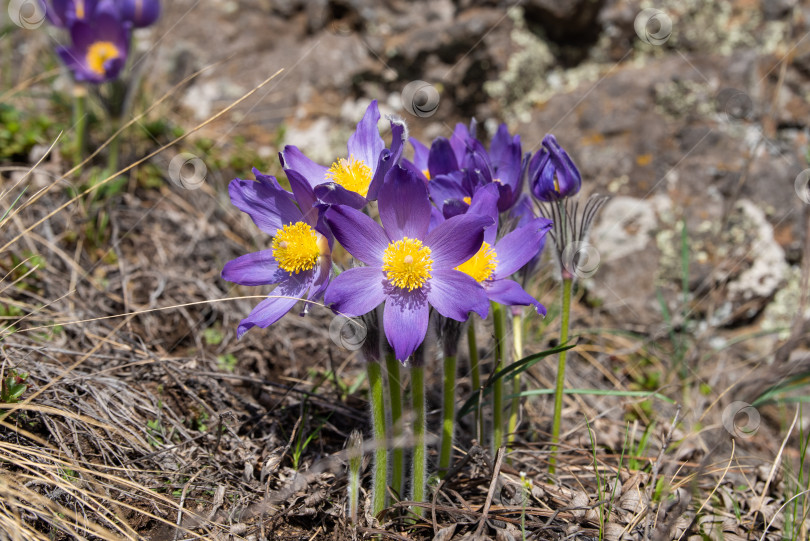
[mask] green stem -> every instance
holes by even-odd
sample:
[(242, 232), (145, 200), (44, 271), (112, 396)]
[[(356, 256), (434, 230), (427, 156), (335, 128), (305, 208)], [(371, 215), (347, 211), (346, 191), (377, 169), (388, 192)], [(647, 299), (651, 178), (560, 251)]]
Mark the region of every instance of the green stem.
[(451, 461), (454, 431), (455, 407), (455, 392), (456, 380), (457, 360), (455, 356), (448, 356), (444, 358), (443, 391), (443, 416), (441, 442), (438, 474), (443, 477), (449, 469)]
[(109, 174), (111, 175), (118, 172), (118, 167), (119, 161), (121, 133), (117, 137), (114, 133), (118, 130), (117, 122), (113, 122), (114, 129), (112, 138), (108, 146), (108, 164)]
[(386, 425), (384, 391), (381, 366), (379, 362), (367, 362), (367, 368), (370, 390), (372, 425), (374, 440), (374, 467), (372, 497), (372, 514), (376, 516), (385, 508), (386, 495), (388, 460), (386, 444)]
[[(508, 348), (506, 343), (505, 320), (505, 315), (502, 305), (491, 302), (496, 343), (496, 365), (494, 371), (496, 373), (504, 368), (507, 356)], [(503, 378), (499, 378), (494, 382), (493, 399), (493, 445), (495, 450), (499, 449), (503, 444), (503, 434), (504, 430), (503, 421)]]
[(393, 440), (394, 444), (393, 453), (392, 480), (392, 489), (397, 495), (401, 495), (404, 470), (404, 449), (402, 445), (401, 439), (403, 431), (402, 418), (402, 397), (400, 371), (400, 364), (393, 353), (386, 354), (386, 365), (388, 378), (391, 418), (393, 430)]
[[(564, 377), (566, 362), (567, 350), (560, 352), (557, 373), (555, 390), (554, 413), (552, 431), (552, 442), (551, 451), (549, 459), (549, 473), (554, 475), (556, 468), (556, 461), (559, 441), (564, 385)], [(566, 344), (568, 340), (571, 298), (573, 282), (573, 277), (567, 277), (563, 278), (562, 300), (561, 324), (560, 345)]]
[[(411, 377), (413, 408), (415, 413), (414, 432), (413, 471), (412, 481), (413, 485), (413, 492), (412, 499), (416, 502), (425, 502), (426, 466), (426, 410), (424, 380), (424, 366), (418, 366), (414, 365), (411, 370)], [(422, 507), (415, 507), (413, 511), (417, 516), (422, 516)]]
[[(523, 310), (517, 315), (512, 318), (513, 328), (513, 336), (515, 355), (517, 360), (523, 359)], [(507, 445), (510, 449), (516, 435), (519, 414), (520, 398), (513, 398), (511, 402), (508, 426)], [(520, 373), (514, 374), (512, 394), (519, 395), (521, 390)]]
[(85, 87), (77, 84), (74, 88), (74, 115), (75, 135), (76, 139), (75, 144), (75, 160), (76, 164), (81, 163), (84, 158), (87, 120), (86, 105), (87, 91)]
[[(471, 313), (467, 332), (472, 386), (472, 392), (480, 394), (481, 386), (480, 367), (479, 360), (474, 317)], [(480, 443), (483, 436), (483, 419), (481, 415), (481, 401), (475, 406), (475, 425), (477, 428), (477, 438)]]

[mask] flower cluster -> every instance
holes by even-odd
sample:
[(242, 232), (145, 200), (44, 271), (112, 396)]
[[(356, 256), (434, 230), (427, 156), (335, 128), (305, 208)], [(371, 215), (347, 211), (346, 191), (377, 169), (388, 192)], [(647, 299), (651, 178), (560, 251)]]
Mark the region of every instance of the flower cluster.
[[(254, 171), (257, 181), (234, 179), (229, 186), (232, 202), (251, 217), (258, 227), (272, 237), (269, 249), (242, 256), (226, 265), (221, 275), (227, 280), (244, 285), (278, 285), (271, 296), (261, 302), (239, 326), (238, 336), (254, 326), (268, 327), (292, 309), (297, 300), (321, 301), (343, 316), (362, 316), (382, 305), (382, 328), (396, 358), (403, 362), (415, 352), (426, 336), (431, 309), (444, 318), (465, 322), (471, 312), (487, 318), (491, 302), (507, 306), (531, 305), (541, 315), (546, 309), (511, 277), (537, 260), (553, 222), (535, 215), (529, 194), (523, 193), (528, 175), (533, 195), (542, 200), (572, 196), (580, 187), (579, 173), (567, 155), (550, 135), (535, 156), (523, 152), (520, 139), (501, 124), (487, 149), (476, 137), (476, 125), (458, 125), (450, 138), (438, 137), (428, 147), (407, 135), (403, 122), (391, 119), (391, 144), (387, 146), (378, 129), (380, 115), (376, 101), (372, 101), (348, 142), (347, 154), (327, 166), (316, 163), (294, 146), (285, 147), (279, 157), (292, 189), (286, 192), (275, 178)], [(360, 265), (336, 274), (331, 256), (336, 240)], [(413, 147), (413, 159), (402, 157), (406, 141)]]
[(159, 18), (161, 5), (159, 0), (50, 0), (46, 8), (47, 19), (55, 26), (67, 30), (71, 40), (70, 46), (61, 46), (57, 48), (57, 54), (74, 75), (75, 80), (98, 84), (117, 78), (125, 65), (129, 54), (132, 29), (149, 26)]

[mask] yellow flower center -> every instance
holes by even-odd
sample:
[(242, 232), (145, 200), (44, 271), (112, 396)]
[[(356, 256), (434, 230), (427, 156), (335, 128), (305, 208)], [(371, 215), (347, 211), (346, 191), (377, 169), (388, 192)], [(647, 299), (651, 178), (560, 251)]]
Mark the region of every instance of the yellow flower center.
[(425, 170), (422, 170), (423, 175), (429, 180), (431, 179), (429, 170), (427, 169), (423, 169)]
[(463, 200), (467, 205), (470, 205), (471, 203), (471, 197), (467, 196), (468, 197), (464, 197)]
[(304, 222), (296, 222), (296, 223), (284, 225), (277, 233), (272, 242), (273, 256), (281, 269), (291, 273), (310, 270), (314, 267), (321, 252), (319, 245), (319, 236), (311, 226)]
[(560, 192), (560, 187), (558, 179), (556, 175), (555, 173), (553, 181), (554, 185), (554, 190), (558, 195)]
[(411, 291), (418, 288), (422, 287), (431, 276), (432, 265), (431, 252), (430, 248), (422, 245), (421, 240), (405, 237), (400, 240), (389, 244), (383, 256), (383, 269), (390, 283), (397, 287)]
[(362, 161), (351, 156), (347, 159), (340, 159), (332, 164), (327, 173), (327, 178), (343, 187), (347, 190), (357, 193), (366, 198), (372, 178), (372, 169)]
[(120, 54), (119, 50), (113, 43), (105, 41), (100, 41), (92, 44), (89, 48), (86, 57), (88, 67), (94, 72), (100, 75), (104, 75), (105, 71), (104, 65), (108, 60), (118, 58)]
[(497, 254), (488, 243), (483, 242), (481, 247), (477, 253), (471, 258), (460, 265), (455, 269), (470, 276), (480, 283), (490, 279), (494, 273), (497, 267)]

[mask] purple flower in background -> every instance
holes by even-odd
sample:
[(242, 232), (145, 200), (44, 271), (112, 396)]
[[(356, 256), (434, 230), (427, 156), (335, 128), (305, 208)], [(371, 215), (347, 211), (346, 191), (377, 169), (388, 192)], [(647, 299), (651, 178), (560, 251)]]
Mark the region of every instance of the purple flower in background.
[(317, 300), (328, 286), (331, 269), (331, 236), (319, 218), (320, 210), (314, 199), (298, 198), (280, 188), (274, 177), (261, 174), (254, 169), (257, 181), (234, 179), (229, 186), (231, 201), (238, 208), (249, 215), (257, 227), (272, 237), (271, 248), (241, 256), (225, 265), (221, 275), (225, 280), (248, 286), (277, 284), (271, 296), (260, 302), (240, 324), (237, 331), (237, 337), (241, 337), (246, 331), (255, 326), (265, 328), (279, 320), (306, 294), (309, 300)]
[(156, 22), (160, 15), (161, 9), (160, 0), (120, 0), (121, 12), (123, 20), (131, 22), (135, 28), (140, 28), (149, 26)]
[(501, 123), (490, 144), (489, 156), (491, 163), (493, 181), (498, 184), (499, 192), (498, 211), (504, 212), (512, 208), (517, 202), (522, 192), (526, 172), (528, 165), (528, 152), (525, 158), (522, 153), (522, 149), (519, 135), (511, 136), (506, 125)]
[(566, 198), (578, 193), (581, 187), (581, 177), (580, 173), (568, 154), (562, 149), (553, 135), (546, 135), (543, 140), (541, 149), (534, 155), (529, 164), (529, 181), (533, 195), (540, 201), (548, 202)]
[(478, 190), (472, 199), (468, 213), (491, 216), (495, 223), (485, 230), (483, 243), (477, 253), (460, 265), (456, 269), (472, 277), (483, 287), (490, 300), (506, 306), (525, 305), (533, 305), (539, 314), (546, 315), (546, 308), (530, 295), (516, 282), (509, 277), (520, 270), (538, 254), (544, 245), (546, 236), (553, 224), (550, 220), (543, 218), (534, 218), (497, 240), (497, 229), (499, 192), (496, 184), (490, 184)]
[(65, 64), (73, 73), (77, 81), (85, 81), (93, 83), (101, 83), (116, 78), (126, 63), (129, 49), (129, 35), (128, 26), (111, 13), (106, 11), (98, 11), (91, 20), (77, 20), (72, 22), (69, 29), (72, 43), (70, 47), (58, 47), (57, 53)]
[(382, 227), (362, 212), (349, 207), (335, 206), (326, 211), (326, 220), (338, 241), (350, 254), (368, 266), (346, 270), (333, 280), (323, 298), (335, 311), (351, 316), (359, 316), (384, 303), (383, 324), (386, 336), (398, 360), (405, 361), (423, 341), (427, 332), (430, 305), (443, 316), (464, 322), (471, 311), (485, 316), (488, 310), (487, 297), (483, 290), (473, 279), (454, 268), (475, 254), (482, 242), (484, 228), (492, 224), (492, 219), (482, 215), (467, 214), (448, 219), (428, 233), (431, 211), (425, 183), (409, 169), (394, 167), (387, 175), (379, 196), (379, 211)]
[(306, 181), (320, 200), (329, 205), (346, 205), (355, 208), (363, 208), (368, 201), (376, 199), (384, 177), (389, 168), (399, 160), (402, 151), (404, 132), (404, 124), (392, 122), (393, 141), (391, 151), (387, 150), (377, 127), (380, 116), (377, 101), (373, 99), (348, 142), (348, 157), (338, 159), (328, 168), (315, 163), (304, 155), (296, 146), (287, 145), (279, 157), (286, 172), (294, 171), (298, 173), (295, 180), (291, 179), (291, 184), (301, 179)]

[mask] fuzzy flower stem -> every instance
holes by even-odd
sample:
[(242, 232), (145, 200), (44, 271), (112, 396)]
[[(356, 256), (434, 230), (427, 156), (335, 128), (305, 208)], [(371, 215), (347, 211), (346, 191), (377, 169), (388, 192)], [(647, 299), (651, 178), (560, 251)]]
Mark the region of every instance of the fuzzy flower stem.
[[(511, 404), (508, 425), (507, 444), (510, 448), (515, 438), (517, 428), (520, 403), (520, 399), (516, 397), (521, 393), (520, 373), (514, 374), (512, 394), (517, 398), (513, 398)], [(523, 357), (523, 314), (522, 310), (519, 314), (514, 316), (512, 320), (513, 326), (513, 339), (516, 359), (519, 360)]]
[(402, 485), (404, 469), (404, 449), (401, 445), (401, 438), (403, 430), (402, 419), (402, 403), (400, 369), (400, 363), (397, 361), (393, 352), (389, 352), (386, 356), (386, 364), (388, 379), (390, 403), (390, 409), (393, 432), (393, 440), (394, 444), (393, 453), (392, 480), (391, 484), (394, 492), (401, 496)]
[(457, 361), (456, 356), (450, 355), (444, 357), (443, 390), (443, 416), (441, 442), (438, 475), (443, 477), (449, 469), (451, 461), (454, 431), (455, 405), (454, 399), (455, 395)]
[(351, 433), (348, 444), (349, 466), (348, 499), (349, 497), (349, 514), (352, 525), (357, 525), (360, 478), (360, 471), (362, 466), (363, 452), (362, 448), (363, 444), (362, 438), (359, 432), (355, 430)]
[(112, 174), (118, 172), (119, 166), (120, 145), (121, 139), (121, 134), (116, 134), (118, 127), (118, 122), (113, 122), (113, 135), (108, 148), (109, 153), (108, 158), (108, 163), (109, 173)]
[[(555, 392), (554, 411), (552, 431), (552, 442), (551, 451), (549, 459), (549, 473), (554, 475), (556, 468), (556, 463), (560, 431), (564, 384), (564, 377), (566, 362), (567, 350), (563, 350), (559, 356)], [(567, 344), (569, 331), (570, 308), (573, 282), (573, 277), (564, 275), (563, 282), (560, 345)]]
[[(426, 409), (424, 379), (425, 372), (424, 365), (420, 364), (412, 366), (411, 373), (412, 397), (415, 416), (414, 428), (413, 473), (412, 477), (413, 491), (412, 497), (415, 502), (425, 502), (426, 464)], [(416, 507), (412, 510), (416, 515), (421, 516), (423, 511), (421, 507)]]
[(367, 362), (367, 369), (370, 388), (372, 427), (374, 439), (374, 467), (372, 497), (372, 514), (376, 516), (385, 508), (388, 462), (388, 452), (386, 446), (386, 423), (384, 389), (381, 366), (379, 362)]
[[(493, 302), (491, 305), (492, 310), (496, 344), (496, 357), (497, 361), (493, 372), (496, 373), (504, 368), (506, 362), (508, 350), (508, 346), (506, 342), (505, 315), (502, 305)], [(499, 378), (494, 382), (493, 399), (493, 445), (495, 450), (499, 449), (503, 444), (504, 439), (503, 410), (503, 378)]]
[(87, 95), (87, 89), (82, 85), (77, 84), (74, 88), (74, 119), (76, 143), (75, 148), (75, 160), (77, 164), (82, 162), (85, 154), (85, 146), (87, 119), (86, 107)]
[[(471, 314), (467, 332), (471, 374), (472, 384), (472, 392), (479, 393), (481, 388), (479, 360), (474, 318)], [(481, 411), (481, 404), (479, 403), (475, 409), (475, 424), (477, 428), (477, 438), (480, 442), (483, 435), (483, 429)]]

